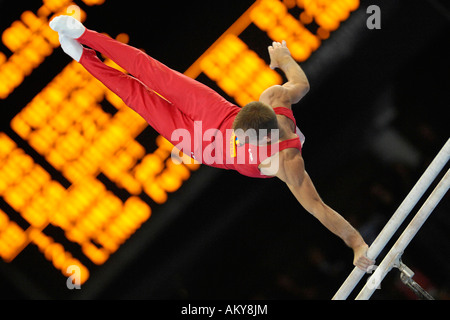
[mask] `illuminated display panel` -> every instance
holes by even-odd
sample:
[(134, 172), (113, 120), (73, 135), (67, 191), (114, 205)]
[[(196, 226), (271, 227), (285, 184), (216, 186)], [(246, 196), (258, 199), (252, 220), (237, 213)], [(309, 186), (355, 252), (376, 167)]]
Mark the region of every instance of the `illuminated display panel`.
[[(158, 207), (170, 200), (170, 194), (177, 192), (198, 168), (198, 164), (174, 164), (170, 157), (173, 146), (161, 136), (156, 137), (152, 150), (140, 143), (138, 138), (148, 127), (146, 122), (73, 60), (66, 66), (12, 118), (9, 129), (0, 133), (0, 256), (5, 263), (11, 263), (31, 246), (35, 248), (65, 277), (69, 276), (67, 268), (74, 265), (80, 269), (81, 285), (89, 281), (93, 269), (99, 268), (147, 221)], [(205, 75), (226, 94), (241, 106), (258, 99), (261, 92), (269, 86), (282, 83), (282, 78), (278, 72), (271, 70), (264, 60), (245, 41), (245, 33), (256, 30), (275, 41), (287, 40), (293, 57), (299, 62), (305, 62), (359, 5), (359, 0), (258, 0), (184, 73), (193, 78)], [(89, 17), (89, 7), (103, 5), (104, 1), (46, 1), (36, 10), (26, 10), (2, 32), (2, 44), (7, 49), (0, 53), (0, 99), (7, 103), (9, 97), (59, 46), (58, 35), (49, 28), (48, 23), (57, 14), (73, 14), (83, 22)], [(129, 35), (121, 34), (116, 37), (119, 41), (128, 42)], [(121, 69), (111, 61), (105, 60), (108, 65)], [(52, 230), (63, 236), (58, 238), (52, 235)]]

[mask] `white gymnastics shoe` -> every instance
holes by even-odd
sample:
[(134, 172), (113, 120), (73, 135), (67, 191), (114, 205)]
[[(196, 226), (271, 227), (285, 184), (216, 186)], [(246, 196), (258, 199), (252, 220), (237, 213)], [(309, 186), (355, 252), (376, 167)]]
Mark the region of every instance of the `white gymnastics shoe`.
[(78, 62), (79, 62), (83, 53), (83, 46), (74, 39), (60, 34), (59, 39), (62, 48), (65, 53)]
[(51, 21), (49, 25), (51, 29), (52, 29), (60, 34), (73, 39), (76, 39), (82, 36), (86, 29), (83, 24), (74, 18), (66, 15), (62, 15), (55, 18)]

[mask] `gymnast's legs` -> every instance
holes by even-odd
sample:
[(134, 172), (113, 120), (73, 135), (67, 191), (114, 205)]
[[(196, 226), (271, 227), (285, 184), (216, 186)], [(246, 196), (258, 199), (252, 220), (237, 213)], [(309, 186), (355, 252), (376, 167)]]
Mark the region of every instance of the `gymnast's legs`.
[(213, 90), (199, 82), (169, 68), (140, 50), (128, 45), (119, 42), (107, 36), (88, 29), (75, 19), (69, 16), (59, 16), (51, 21), (50, 27), (58, 32), (63, 40), (61, 44), (64, 50), (73, 58), (83, 64), (83, 56), (73, 39), (80, 44), (84, 45), (102, 53), (111, 59), (141, 82), (142, 84), (161, 95), (193, 121), (202, 121), (205, 128), (215, 127), (218, 118), (226, 116), (237, 107), (226, 100)]
[[(123, 100), (125, 104), (137, 112), (158, 132), (173, 144), (182, 149), (184, 153), (202, 160), (203, 151), (210, 143), (195, 143), (195, 141), (202, 138), (208, 129), (214, 129), (216, 133), (221, 130), (223, 135), (226, 130), (225, 121), (238, 112), (240, 108), (227, 101), (212, 89), (168, 67), (144, 53), (140, 50), (119, 42), (107, 36), (85, 28), (80, 22), (70, 16), (59, 16), (51, 21), (50, 27), (59, 33), (61, 46), (66, 53), (85, 67), (89, 72)], [(100, 51), (132, 75), (125, 74), (102, 63), (94, 50)], [(190, 139), (181, 138), (180, 145), (180, 136), (173, 133), (183, 128), (190, 135)], [(201, 126), (195, 124), (200, 120)], [(95, 50), (83, 47), (87, 46)]]

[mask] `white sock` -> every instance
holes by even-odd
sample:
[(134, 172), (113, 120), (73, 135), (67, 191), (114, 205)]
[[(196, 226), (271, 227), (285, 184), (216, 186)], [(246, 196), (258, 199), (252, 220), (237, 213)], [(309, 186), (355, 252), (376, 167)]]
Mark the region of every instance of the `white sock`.
[(65, 53), (78, 62), (80, 61), (83, 51), (83, 46), (74, 39), (61, 34), (59, 36), (59, 40), (62, 48)]
[(75, 39), (79, 38), (83, 34), (86, 29), (83, 24), (74, 18), (66, 15), (62, 15), (55, 18), (49, 24), (50, 28), (57, 32), (61, 35), (61, 34), (70, 38)]

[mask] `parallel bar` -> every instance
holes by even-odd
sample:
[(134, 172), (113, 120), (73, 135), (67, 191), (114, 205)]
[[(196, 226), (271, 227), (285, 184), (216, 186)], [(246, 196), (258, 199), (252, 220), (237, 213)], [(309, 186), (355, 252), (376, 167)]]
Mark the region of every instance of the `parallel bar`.
[(393, 265), (398, 259), (430, 215), (440, 201), (446, 194), (450, 187), (450, 168), (443, 178), (425, 202), (407, 227), (370, 278), (357, 297), (356, 300), (365, 300), (369, 299), (386, 275), (391, 269)]
[[(446, 143), (406, 197), (388, 222), (369, 248), (367, 255), (370, 259), (375, 260), (398, 229), (423, 195), (442, 170), (450, 158), (450, 139), (448, 139)], [(335, 300), (345, 300), (354, 289), (364, 275), (366, 273), (360, 269), (355, 267), (332, 299)]]

